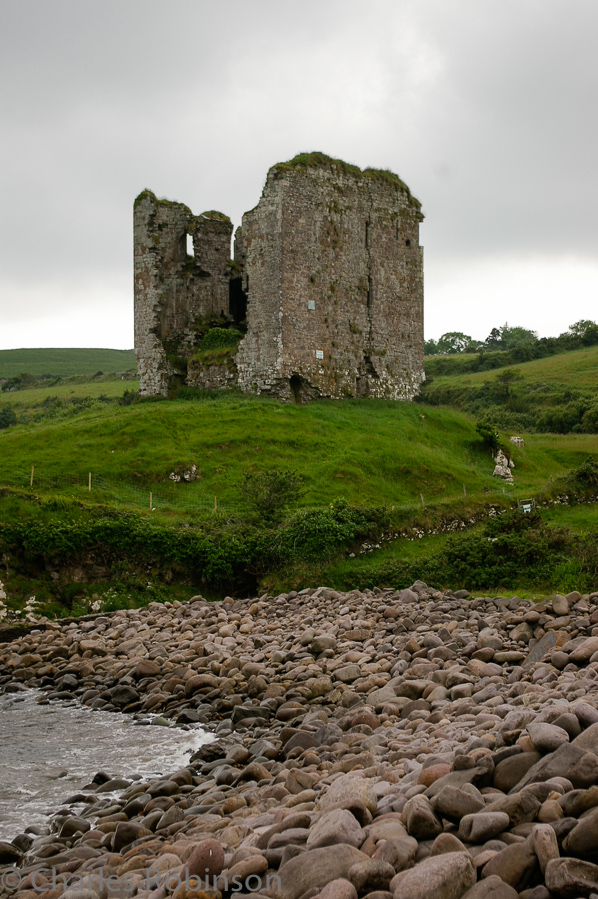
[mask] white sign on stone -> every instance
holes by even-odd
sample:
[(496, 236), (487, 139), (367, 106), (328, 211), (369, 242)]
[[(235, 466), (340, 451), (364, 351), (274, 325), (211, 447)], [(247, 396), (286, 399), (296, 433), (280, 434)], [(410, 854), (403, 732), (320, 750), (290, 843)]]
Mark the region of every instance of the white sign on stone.
[(324, 356), (323, 350), (316, 350), (316, 359), (321, 360), (323, 360)]

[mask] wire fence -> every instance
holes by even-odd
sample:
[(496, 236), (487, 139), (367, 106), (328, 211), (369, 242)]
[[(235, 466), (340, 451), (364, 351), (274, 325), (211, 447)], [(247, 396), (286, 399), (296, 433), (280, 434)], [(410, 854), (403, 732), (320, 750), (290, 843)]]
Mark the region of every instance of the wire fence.
[[(32, 466), (32, 470), (0, 474), (0, 486), (16, 489), (31, 495), (60, 498), (64, 497), (99, 505), (113, 504), (134, 509), (175, 511), (198, 515), (222, 514), (229, 515), (246, 512), (246, 506), (240, 501), (207, 493), (199, 481), (189, 483), (184, 481), (147, 485), (111, 480), (93, 472), (49, 474)], [(452, 503), (465, 499), (468, 493), (464, 484), (461, 489), (427, 497), (422, 494), (411, 502), (371, 501), (366, 505), (384, 507), (390, 511), (424, 509), (429, 505)], [(511, 492), (502, 481), (485, 490), (487, 499), (511, 497)]]
[(241, 511), (241, 504), (202, 491), (200, 484), (183, 482), (142, 486), (121, 481), (112, 481), (92, 472), (49, 475), (32, 467), (31, 471), (19, 473), (11, 477), (0, 474), (0, 485), (23, 491), (32, 495), (59, 495), (96, 504), (116, 504), (137, 509), (158, 510), (173, 510), (199, 514), (221, 513), (230, 514)]

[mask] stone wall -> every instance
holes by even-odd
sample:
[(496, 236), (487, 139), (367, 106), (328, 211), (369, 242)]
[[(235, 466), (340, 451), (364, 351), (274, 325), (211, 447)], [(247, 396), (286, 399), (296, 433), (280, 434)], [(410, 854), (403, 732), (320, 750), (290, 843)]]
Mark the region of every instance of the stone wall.
[(244, 216), (242, 225), (248, 331), (237, 355), (240, 388), (246, 391), (273, 394), (287, 400), (294, 396), (371, 396), (410, 400), (423, 380), (423, 256), (419, 241), (420, 206), (399, 179), (389, 173), (358, 169), (331, 160), (317, 165), (278, 165), (270, 170), (259, 205)]
[(149, 191), (144, 191), (136, 200), (134, 209), (135, 299), (135, 344), (142, 395), (167, 395), (170, 381), (177, 371), (184, 375), (183, 361), (195, 350), (197, 339), (196, 322), (206, 317), (228, 314), (229, 302), (231, 223), (227, 217), (218, 212), (208, 212), (195, 217), (185, 205), (158, 199)]
[(233, 389), (238, 386), (238, 374), (233, 352), (221, 361), (205, 361), (200, 358), (193, 358), (188, 361), (187, 385), (210, 390)]
[[(189, 364), (188, 382), (200, 386), (237, 383), (242, 391), (272, 395), (284, 400), (304, 401), (317, 396), (335, 397), (366, 396), (411, 400), (423, 379), (423, 251), (419, 244), (420, 204), (396, 175), (383, 171), (357, 168), (319, 154), (304, 154), (270, 169), (259, 204), (245, 215), (235, 237), (235, 263), (229, 261), (232, 226), (226, 217), (214, 212), (195, 217), (185, 205), (158, 200), (147, 190), (136, 200), (135, 214), (135, 332), (142, 393), (165, 393), (178, 365), (176, 356), (192, 357), (197, 343), (196, 318), (213, 314), (239, 322), (246, 316), (247, 332), (236, 353), (234, 379), (230, 365), (218, 375), (196, 361)], [(185, 234), (194, 236), (194, 257), (185, 253)]]

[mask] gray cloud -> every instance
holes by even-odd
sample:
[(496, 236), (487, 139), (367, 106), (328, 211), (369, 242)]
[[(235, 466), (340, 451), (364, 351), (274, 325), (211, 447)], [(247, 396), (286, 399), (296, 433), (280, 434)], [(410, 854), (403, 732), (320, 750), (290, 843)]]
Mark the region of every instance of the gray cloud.
[[(462, 330), (500, 323), (493, 309), (483, 313), (484, 281), (499, 266), (519, 271), (523, 260), (578, 261), (586, 272), (596, 265), (598, 124), (595, 113), (598, 78), (595, 55), (598, 8), (592, 0), (408, 0), (305, 0), (300, 4), (268, 0), (126, 0), (0, 0), (2, 115), (4, 130), (1, 235), (3, 263), (0, 346), (26, 344), (51, 308), (55, 321), (90, 322), (85, 334), (73, 333), (69, 339), (82, 346), (101, 318), (114, 345), (132, 346), (132, 200), (143, 187), (186, 202), (196, 211), (219, 207), (239, 223), (242, 212), (257, 202), (268, 166), (305, 149), (320, 149), (358, 164), (393, 168), (423, 202), (427, 217), (422, 233), (431, 290), (426, 297), (430, 334), (443, 331), (452, 270), (470, 271), (482, 303), (473, 308), (455, 306), (452, 327)], [(562, 329), (576, 317), (597, 317), (586, 296), (589, 288), (563, 312)], [(520, 322), (541, 329), (542, 301), (532, 288)]]

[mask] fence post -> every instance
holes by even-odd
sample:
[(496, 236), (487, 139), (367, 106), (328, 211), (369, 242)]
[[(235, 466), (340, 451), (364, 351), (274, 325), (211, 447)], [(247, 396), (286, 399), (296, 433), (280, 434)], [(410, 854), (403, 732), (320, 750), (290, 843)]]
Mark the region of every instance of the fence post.
[(152, 492), (150, 492), (149, 497), (149, 505), (150, 511), (152, 510), (153, 506), (153, 496)]
[(89, 472), (88, 481), (88, 492), (91, 492), (92, 486), (92, 476), (91, 472)]
[(218, 511), (217, 510), (217, 496), (214, 496), (214, 512)]
[(423, 509), (424, 507), (425, 509), (425, 502), (424, 497), (422, 493), (420, 493), (420, 497)]
[(467, 485), (463, 484), (463, 495), (465, 496), (467, 495), (466, 486)]
[(33, 464), (31, 470), (30, 483), (30, 487), (34, 486), (33, 485), (34, 477), (34, 468)]

